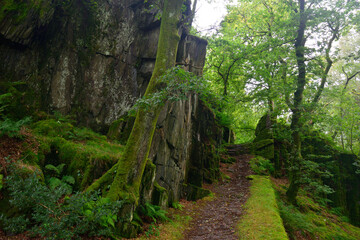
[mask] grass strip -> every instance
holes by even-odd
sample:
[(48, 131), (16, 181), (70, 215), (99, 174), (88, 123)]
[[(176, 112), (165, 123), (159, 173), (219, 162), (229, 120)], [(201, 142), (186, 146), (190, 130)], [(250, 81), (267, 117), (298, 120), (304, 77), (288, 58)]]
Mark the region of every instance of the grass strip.
[(251, 195), (245, 205), (246, 212), (238, 225), (238, 231), (240, 239), (252, 239), (287, 240), (288, 237), (282, 222), (276, 200), (275, 193), (270, 180), (268, 176), (251, 175), (252, 183), (250, 190)]

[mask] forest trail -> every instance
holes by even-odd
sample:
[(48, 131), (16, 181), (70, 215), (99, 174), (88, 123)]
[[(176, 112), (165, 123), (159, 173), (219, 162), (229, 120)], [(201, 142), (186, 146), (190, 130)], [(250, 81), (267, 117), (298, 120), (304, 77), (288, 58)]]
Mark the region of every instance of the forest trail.
[(212, 200), (206, 201), (198, 208), (193, 211), (196, 211), (193, 219), (190, 223), (190, 227), (184, 234), (184, 240), (209, 240), (213, 239), (230, 240), (239, 239), (237, 232), (237, 225), (241, 216), (244, 212), (243, 207), (249, 196), (250, 181), (245, 177), (251, 174), (251, 171), (248, 163), (251, 156), (247, 154), (244, 154), (245, 150), (242, 145), (234, 145), (228, 148), (229, 154), (237, 160), (232, 164), (227, 164), (221, 163), (221, 169), (222, 173), (228, 175), (231, 179), (221, 181), (217, 184), (205, 186), (213, 192), (215, 196)]

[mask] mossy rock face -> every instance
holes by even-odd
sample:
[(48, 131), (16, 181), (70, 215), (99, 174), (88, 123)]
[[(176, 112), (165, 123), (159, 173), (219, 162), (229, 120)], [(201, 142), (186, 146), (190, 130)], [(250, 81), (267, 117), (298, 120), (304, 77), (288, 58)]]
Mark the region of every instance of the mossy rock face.
[(72, 124), (68, 123), (61, 122), (57, 120), (53, 119), (49, 119), (45, 120), (39, 121), (33, 124), (32, 128), (34, 129), (34, 133), (37, 134), (49, 137), (64, 137), (73, 131), (74, 127)]
[(37, 137), (40, 144), (38, 153), (34, 161), (42, 167), (48, 164), (56, 166), (60, 164), (66, 164), (64, 174), (73, 176), (76, 179), (74, 187), (77, 190), (84, 190), (94, 181), (92, 180), (99, 178), (117, 162), (123, 150), (123, 146), (118, 144), (108, 142), (106, 137), (93, 132), (88, 129), (75, 127), (64, 118), (67, 121), (52, 119), (42, 120), (33, 124), (33, 132)]
[(16, 0), (3, 0), (0, 4), (0, 26), (6, 26), (2, 28), (8, 30), (1, 32), (6, 38), (14, 42), (21, 44), (26, 45), (30, 43), (37, 29), (46, 25), (51, 21), (55, 10), (55, 5), (53, 1), (41, 0), (15, 1)]
[(154, 188), (152, 196), (152, 204), (157, 205), (163, 208), (163, 209), (167, 208), (168, 204), (168, 194), (166, 189), (162, 187), (156, 182), (154, 184)]
[(337, 147), (336, 146), (331, 139), (327, 138), (316, 131), (312, 131), (305, 134), (303, 138), (302, 151), (303, 156), (317, 163), (320, 167), (329, 172), (333, 175), (333, 177), (322, 179), (323, 183), (333, 189), (335, 193), (328, 194), (326, 197), (331, 200), (330, 206), (344, 209), (344, 213), (348, 216), (352, 224), (360, 227), (360, 175), (356, 174), (356, 170), (353, 164), (357, 160), (357, 156), (353, 154), (345, 152)]
[(140, 205), (144, 205), (147, 202), (151, 202), (153, 194), (154, 185), (156, 170), (156, 166), (148, 159), (147, 163), (145, 167), (141, 182), (140, 189)]
[(116, 140), (123, 144), (125, 144), (130, 135), (132, 128), (134, 124), (135, 118), (134, 116), (130, 116), (126, 115), (125, 117), (119, 118), (121, 119), (115, 121), (111, 124), (109, 129), (107, 135), (110, 139)]
[(252, 148), (252, 152), (255, 154), (271, 160), (275, 159), (274, 158), (274, 139), (266, 139), (256, 142), (254, 142)]
[(255, 154), (271, 160), (274, 160), (274, 136), (272, 126), (272, 122), (269, 114), (266, 114), (260, 119), (255, 131), (256, 138), (254, 139), (252, 147), (252, 152)]
[(258, 123), (255, 132), (256, 137), (254, 141), (255, 142), (257, 142), (261, 140), (267, 139), (271, 139), (275, 136), (273, 136), (272, 126), (272, 122), (269, 114), (267, 114), (262, 117), (261, 118)]
[(210, 195), (211, 193), (211, 191), (207, 189), (202, 188), (191, 184), (186, 184), (188, 185), (184, 185), (185, 190), (186, 198), (188, 201), (194, 201), (205, 197)]

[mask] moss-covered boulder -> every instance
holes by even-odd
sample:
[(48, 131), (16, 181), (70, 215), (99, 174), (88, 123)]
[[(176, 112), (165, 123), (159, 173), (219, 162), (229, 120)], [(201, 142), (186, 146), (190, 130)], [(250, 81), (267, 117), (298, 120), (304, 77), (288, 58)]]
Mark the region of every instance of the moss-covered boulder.
[(256, 138), (255, 138), (254, 142), (257, 142), (266, 139), (273, 139), (274, 136), (272, 127), (273, 123), (271, 118), (269, 114), (264, 114), (266, 115), (262, 116), (257, 125), (255, 130), (255, 134)]
[(254, 142), (252, 146), (252, 152), (257, 155), (261, 156), (265, 158), (273, 160), (274, 158), (274, 139), (266, 139), (255, 142)]
[(211, 191), (207, 189), (190, 184), (187, 184), (183, 186), (185, 190), (186, 194), (186, 199), (189, 201), (194, 201), (205, 197), (211, 195)]
[(275, 147), (274, 144), (273, 123), (271, 119), (269, 114), (265, 114), (259, 121), (255, 131), (255, 138), (252, 145), (251, 150), (252, 153), (263, 157), (272, 160), (274, 160), (275, 156), (275, 152), (274, 151)]

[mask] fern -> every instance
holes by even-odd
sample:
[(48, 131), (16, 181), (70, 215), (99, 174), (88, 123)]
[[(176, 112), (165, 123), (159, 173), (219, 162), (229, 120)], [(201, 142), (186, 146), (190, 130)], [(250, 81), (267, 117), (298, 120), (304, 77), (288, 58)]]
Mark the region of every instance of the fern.
[(21, 138), (22, 136), (20, 133), (20, 128), (31, 121), (31, 117), (27, 117), (18, 121), (14, 121), (10, 119), (6, 118), (2, 121), (0, 121), (0, 136), (7, 135), (10, 137), (12, 137)]
[(67, 176), (63, 176), (61, 180), (63, 182), (65, 182), (72, 185), (75, 184), (75, 180), (74, 177), (66, 175)]
[(59, 179), (55, 177), (53, 177), (48, 180), (48, 184), (50, 189), (53, 190), (60, 186), (62, 183), (63, 182)]
[(150, 204), (149, 202), (146, 202), (144, 206), (141, 206), (142, 213), (146, 216), (150, 217), (156, 224), (156, 220), (159, 219), (162, 221), (170, 221), (170, 219), (165, 215), (168, 213), (159, 206)]
[(58, 169), (58, 168), (51, 164), (49, 164), (45, 166), (45, 169), (51, 171), (49, 172), (54, 172), (55, 174), (55, 176), (61, 175), (59, 174), (61, 173)]

